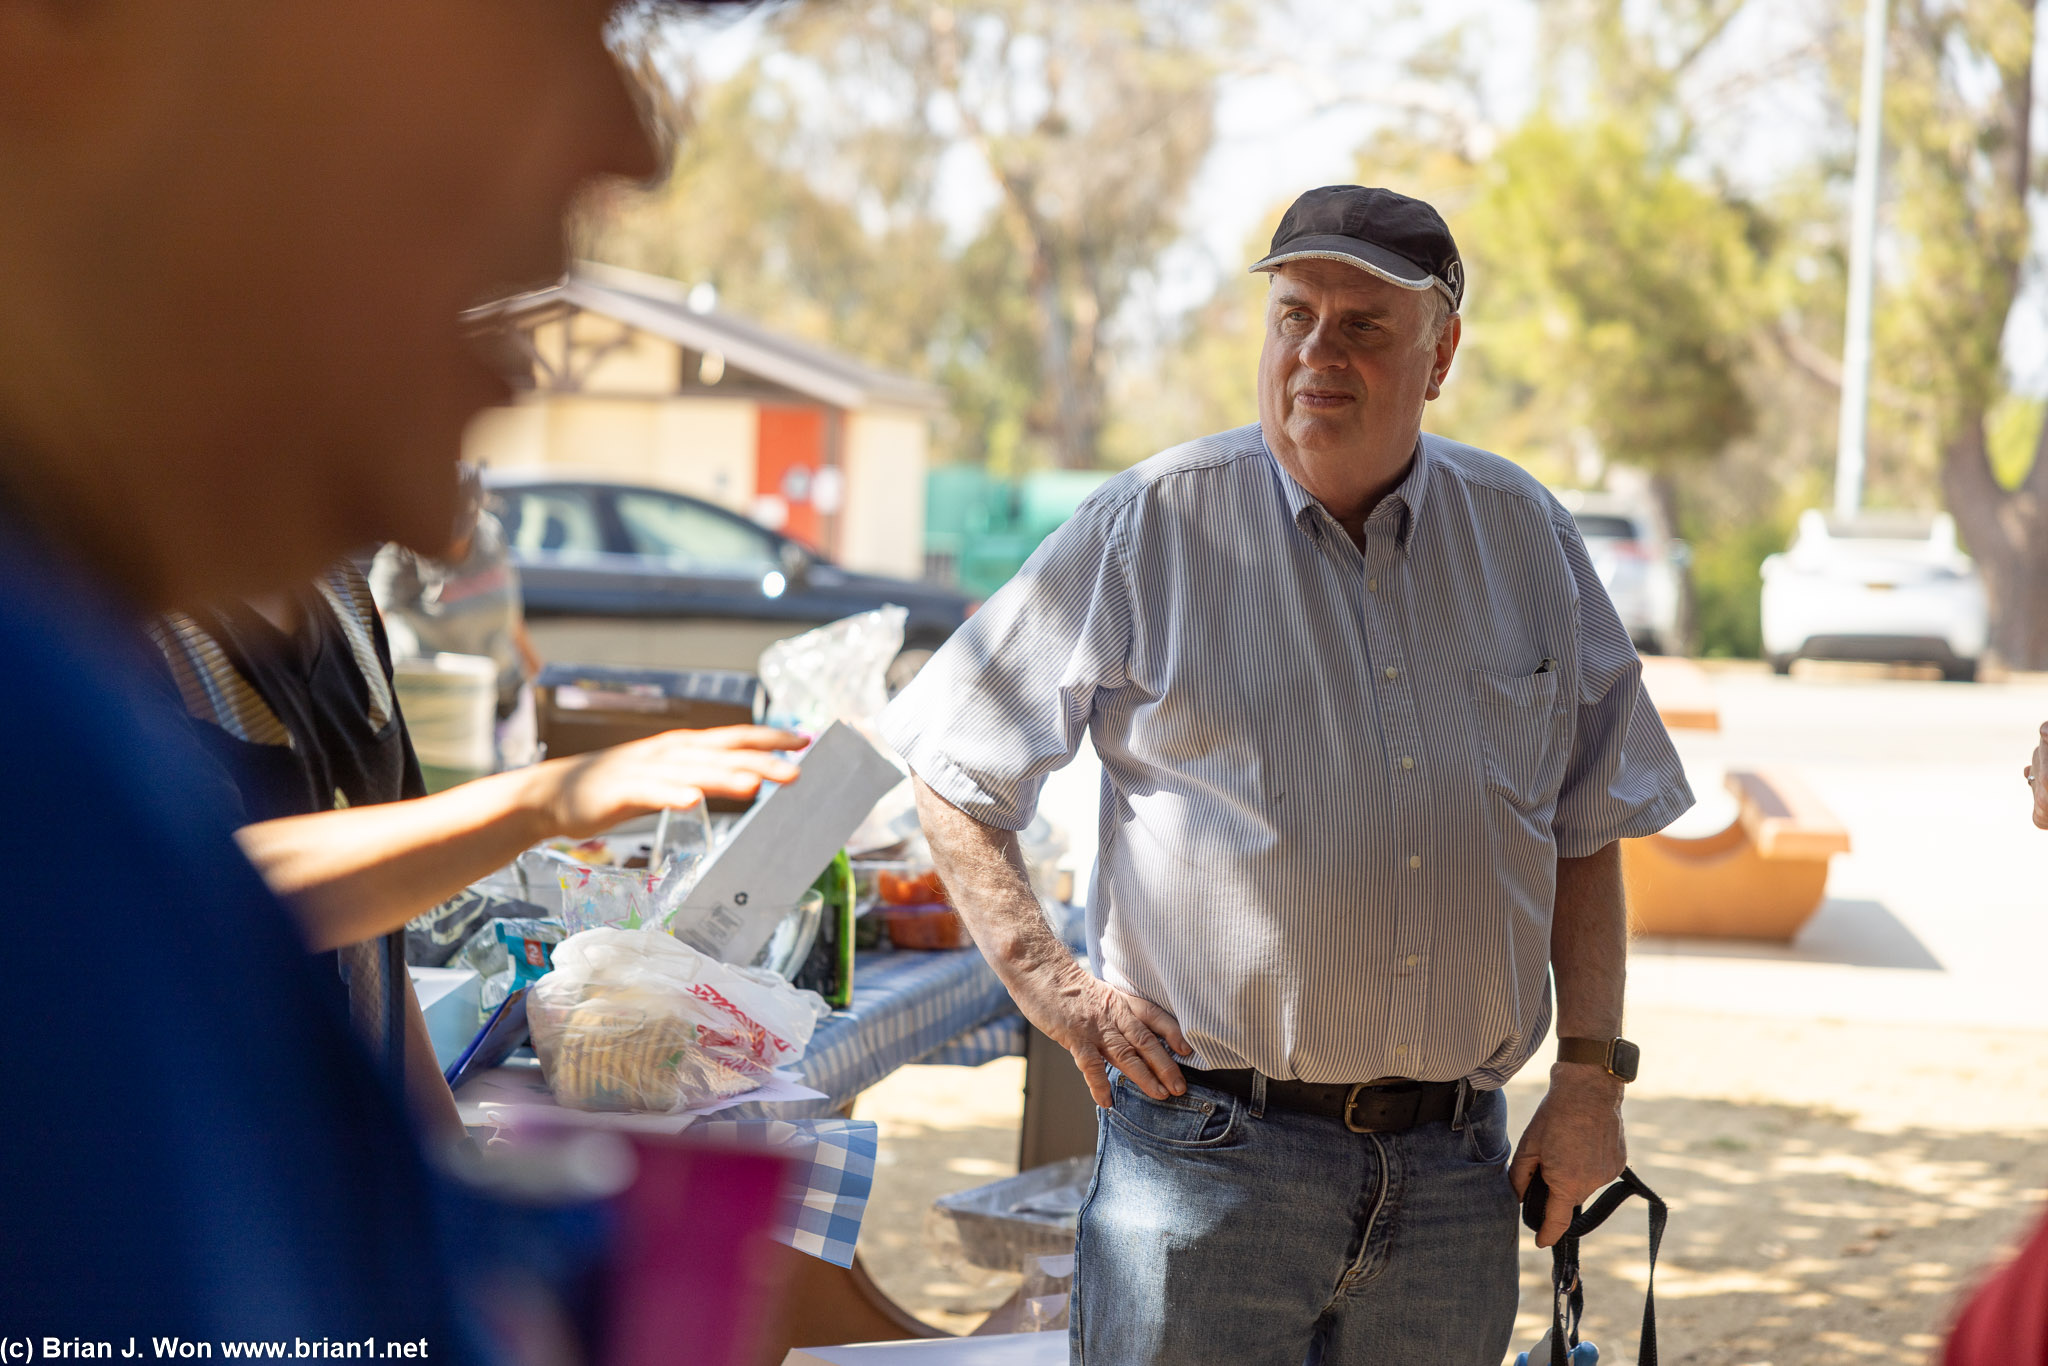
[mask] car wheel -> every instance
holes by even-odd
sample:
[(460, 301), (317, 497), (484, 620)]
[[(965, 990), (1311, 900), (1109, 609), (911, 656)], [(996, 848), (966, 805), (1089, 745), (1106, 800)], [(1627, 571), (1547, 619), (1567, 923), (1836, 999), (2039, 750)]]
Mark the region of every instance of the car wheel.
[(1942, 676), (1945, 682), (1977, 682), (1979, 667), (1979, 662), (1973, 658), (1948, 662), (1942, 666)]
[(935, 649), (925, 646), (909, 646), (902, 650), (891, 662), (887, 669), (885, 676), (888, 693), (892, 698), (906, 686), (935, 654)]
[(1780, 676), (1788, 676), (1791, 671), (1792, 665), (1797, 657), (1796, 655), (1769, 655), (1768, 662), (1773, 673)]

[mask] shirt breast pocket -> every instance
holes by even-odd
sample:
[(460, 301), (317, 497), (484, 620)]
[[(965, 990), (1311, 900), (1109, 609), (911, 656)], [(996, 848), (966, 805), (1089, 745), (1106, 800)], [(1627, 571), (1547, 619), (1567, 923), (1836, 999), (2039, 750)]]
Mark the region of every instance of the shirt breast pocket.
[(1476, 668), (1470, 670), (1469, 686), (1474, 724), (1489, 789), (1500, 794), (1520, 810), (1533, 813), (1550, 805), (1556, 798), (1566, 757), (1560, 735), (1562, 717), (1559, 708), (1560, 672), (1554, 668), (1522, 675)]

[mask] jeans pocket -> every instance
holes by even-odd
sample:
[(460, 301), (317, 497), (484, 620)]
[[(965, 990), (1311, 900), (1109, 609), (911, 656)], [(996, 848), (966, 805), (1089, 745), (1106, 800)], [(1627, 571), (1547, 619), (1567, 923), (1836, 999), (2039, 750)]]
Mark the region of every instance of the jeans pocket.
[(1510, 1148), (1505, 1100), (1500, 1091), (1474, 1091), (1468, 1105), (1465, 1132), (1465, 1152), (1471, 1161), (1485, 1165), (1500, 1165), (1509, 1158)]
[(1120, 1074), (1112, 1082), (1112, 1106), (1106, 1113), (1108, 1121), (1131, 1138), (1153, 1145), (1181, 1148), (1215, 1147), (1229, 1140), (1237, 1130), (1239, 1106), (1235, 1098), (1190, 1092), (1162, 1100), (1153, 1100)]

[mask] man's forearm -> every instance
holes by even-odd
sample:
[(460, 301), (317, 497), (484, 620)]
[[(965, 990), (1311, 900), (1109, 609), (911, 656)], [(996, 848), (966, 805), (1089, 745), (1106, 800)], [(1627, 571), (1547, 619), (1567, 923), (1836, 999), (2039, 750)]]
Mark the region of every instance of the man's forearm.
[(916, 780), (919, 814), (941, 876), (982, 952), (1028, 1020), (1071, 1053), (1098, 1107), (1114, 1103), (1105, 1068), (1114, 1067), (1154, 1100), (1184, 1093), (1186, 1087), (1177, 1060), (1193, 1053), (1173, 1016), (1155, 1003), (1106, 985), (1080, 966), (1052, 928), (1030, 886), (1016, 835), (975, 821)]
[(919, 815), (936, 864), (952, 900), (990, 964), (1014, 992), (1017, 978), (1047, 969), (1072, 968), (1072, 955), (1052, 928), (1029, 881), (1017, 835), (976, 821), (933, 792), (921, 779), (914, 779)]
[(1557, 1035), (1607, 1039), (1622, 1033), (1628, 931), (1617, 844), (1585, 858), (1559, 858), (1550, 955), (1557, 989)]
[(321, 951), (388, 933), (500, 867), (551, 832), (537, 803), (530, 798), (528, 768), (480, 779), (425, 798), (288, 817), (247, 826), (236, 833), (240, 845), (273, 890), (294, 903), (310, 948)]

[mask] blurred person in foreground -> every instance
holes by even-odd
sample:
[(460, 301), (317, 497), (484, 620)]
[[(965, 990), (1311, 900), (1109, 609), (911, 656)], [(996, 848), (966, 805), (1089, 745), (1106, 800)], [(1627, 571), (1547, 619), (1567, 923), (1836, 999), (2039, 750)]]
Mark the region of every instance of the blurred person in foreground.
[(393, 654), (402, 657), (427, 657), (444, 652), (490, 658), (497, 667), (496, 739), (500, 769), (531, 762), (536, 744), (531, 680), (543, 665), (526, 629), (520, 582), (501, 523), (486, 504), (479, 472), (465, 465), (453, 541), (446, 549), (425, 554), (391, 542), (376, 553), (368, 575), (369, 585), (387, 626)]
[[(1551, 1191), (1539, 1243), (1555, 1243), (1577, 1205), (1623, 1169), (1622, 1090), (1635, 1071), (1621, 1033), (1626, 932), (1616, 841), (1657, 831), (1692, 804), (1676, 755), (1640, 685), (1640, 665), (1567, 512), (1529, 475), (1501, 458), (1419, 431), (1459, 344), (1463, 270), (1448, 228), (1430, 206), (1387, 190), (1337, 185), (1298, 198), (1255, 270), (1271, 275), (1258, 422), (1155, 455), (1102, 486), (894, 701), (882, 727), (917, 776), (923, 824), (956, 905), (1027, 1017), (1071, 1051), (1102, 1111), (1096, 1177), (1080, 1219), (1072, 1316), (1075, 1360), (1099, 1366), (1418, 1362), (1498, 1366), (1516, 1319), (1518, 1194), (1540, 1167)], [(1053, 934), (1025, 878), (1017, 842), (1047, 773), (1071, 760), (1085, 728), (1103, 764), (1101, 854), (1089, 909), (1090, 974)], [(1560, 1060), (1510, 1167), (1503, 1088), (1550, 1031), (1554, 971)]]
[[(2048, 1219), (2044, 1219), (2010, 1262), (1997, 1270), (1965, 1301), (1946, 1347), (1944, 1366), (2048, 1366)], [(2023, 771), (2030, 788), (2033, 824), (2048, 831), (2048, 723), (2042, 723), (2030, 763)]]
[[(0, 1231), (0, 1322), (15, 1335), (89, 1344), (153, 1336), (419, 1340), (436, 1360), (467, 1354), (454, 1260), (463, 1233), (436, 1224), (436, 1187), (394, 1088), (374, 1069), (288, 912), (234, 843), (234, 819), (141, 632), (146, 615), (305, 584), (349, 547), (390, 539), (431, 545), (453, 518), (459, 438), (472, 413), (510, 395), (457, 323), (464, 308), (562, 273), (564, 207), (596, 178), (652, 176), (659, 164), (630, 86), (606, 45), (610, 0), (280, 0), (249, 6), (202, 0), (0, 0), (0, 390), (0, 711), (9, 721), (0, 829), (35, 868), (10, 934), (8, 1108), (0, 1155), (10, 1185)], [(592, 827), (686, 795), (622, 791), (599, 764), (563, 787)], [(697, 787), (743, 795), (783, 766), (765, 753), (711, 755)]]

